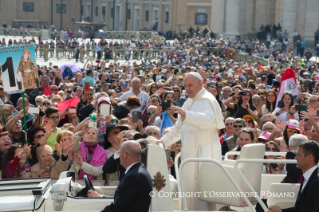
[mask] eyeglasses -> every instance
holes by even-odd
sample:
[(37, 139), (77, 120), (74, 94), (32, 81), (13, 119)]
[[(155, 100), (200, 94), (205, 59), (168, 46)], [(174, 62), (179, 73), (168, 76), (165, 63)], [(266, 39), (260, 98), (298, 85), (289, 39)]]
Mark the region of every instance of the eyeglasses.
[(233, 128), (242, 128), (244, 126), (242, 125), (233, 125)]
[(50, 119), (60, 119), (60, 117), (58, 116), (54, 116), (50, 117)]
[(271, 152), (269, 151), (273, 152), (277, 152), (279, 151), (275, 148), (272, 148), (266, 147), (266, 151)]
[(157, 89), (156, 85), (155, 87), (153, 86), (152, 86), (151, 88), (156, 88)]
[(292, 133), (290, 132), (294, 133), (298, 133), (298, 130), (294, 129), (289, 129), (288, 127), (287, 132)]
[(319, 101), (317, 100), (311, 100), (308, 102), (313, 103), (315, 103)]
[(231, 127), (233, 123), (226, 123), (225, 126), (230, 126), (231, 124)]
[(43, 101), (36, 101), (36, 103), (41, 103)]
[(52, 153), (45, 155), (41, 155), (40, 158), (43, 159), (48, 158), (46, 157), (51, 157), (52, 155)]
[(50, 103), (48, 102), (44, 102), (41, 104), (46, 105), (50, 105)]
[(4, 142), (5, 141), (11, 141), (11, 138), (9, 137), (5, 138), (0, 140), (0, 141)]
[(34, 138), (39, 139), (43, 137), (44, 137), (45, 134), (41, 134), (41, 135), (34, 136)]
[(247, 123), (252, 124), (254, 122), (251, 120), (245, 120)]

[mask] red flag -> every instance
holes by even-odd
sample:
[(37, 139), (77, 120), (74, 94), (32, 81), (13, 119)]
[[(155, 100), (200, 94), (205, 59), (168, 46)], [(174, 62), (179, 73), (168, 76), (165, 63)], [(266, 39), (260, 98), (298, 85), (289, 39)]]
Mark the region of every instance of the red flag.
[[(74, 98), (67, 100), (61, 102), (56, 105), (56, 106), (59, 110), (61, 114), (66, 108), (76, 108), (76, 106), (80, 101), (81, 100), (77, 97), (75, 98)], [(61, 119), (64, 119), (64, 117), (61, 117)]]
[(259, 65), (258, 67), (261, 72), (264, 68), (263, 67)]

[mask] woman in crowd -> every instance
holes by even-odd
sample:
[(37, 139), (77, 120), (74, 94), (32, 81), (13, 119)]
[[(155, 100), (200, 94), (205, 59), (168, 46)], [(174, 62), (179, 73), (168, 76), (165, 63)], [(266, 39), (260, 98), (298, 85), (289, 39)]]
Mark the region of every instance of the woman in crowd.
[(53, 105), (57, 105), (59, 103), (63, 101), (62, 97), (61, 97), (58, 95), (54, 95), (51, 100), (51, 104)]
[[(267, 163), (265, 164), (263, 164), (263, 174), (286, 174), (286, 172), (284, 168), (285, 164)], [(277, 143), (273, 142), (274, 141), (270, 141), (265, 144), (266, 152), (280, 152), (280, 148)], [(267, 154), (266, 159), (285, 159), (285, 157), (281, 156), (268, 155)]]
[(181, 90), (178, 86), (174, 86), (172, 87), (174, 94), (174, 100), (177, 105), (177, 106), (182, 107), (181, 102), (182, 104), (181, 97)]
[(266, 96), (267, 97), (263, 96), (263, 99), (261, 99), (262, 106), (261, 109), (261, 113), (259, 113), (259, 117), (261, 117), (269, 113), (272, 113), (274, 110), (276, 106), (277, 96), (275, 91), (273, 90), (268, 90)]
[(60, 157), (61, 157), (62, 152), (61, 151), (61, 147), (62, 149), (64, 145), (65, 147), (66, 149), (67, 147), (67, 152), (70, 163), (69, 167), (70, 166), (73, 164), (74, 158), (73, 150), (72, 148), (73, 144), (71, 141), (73, 140), (72, 137), (75, 134), (69, 130), (63, 130), (57, 135), (56, 139), (57, 143), (55, 143), (55, 147), (57, 151), (57, 156)]
[[(278, 107), (271, 113), (274, 115), (276, 115), (277, 119), (278, 120), (282, 120), (280, 121), (286, 122), (287, 120), (287, 115), (290, 109), (294, 104), (294, 100), (292, 94), (289, 92), (285, 92), (282, 97), (280, 103), (279, 107)], [(295, 115), (294, 116), (298, 118), (299, 120), (299, 116), (297, 112), (293, 114)]]
[(211, 94), (213, 94), (214, 98), (215, 97), (219, 104), (222, 110), (223, 115), (224, 117), (226, 113), (226, 109), (224, 103), (221, 101), (220, 96), (220, 95), (216, 86), (214, 85), (213, 85), (208, 88), (208, 89)]
[[(269, 141), (275, 141), (280, 148), (280, 152), (287, 152), (289, 151), (288, 147), (289, 145), (289, 138), (293, 135), (297, 133), (298, 134), (300, 134), (299, 122), (297, 120), (291, 119), (290, 120), (285, 123), (286, 122), (277, 121), (275, 130), (273, 131), (269, 137)], [(278, 138), (276, 137), (281, 133), (283, 133), (283, 136)]]
[[(256, 107), (253, 106), (252, 97), (252, 96), (250, 92), (251, 91), (245, 90), (241, 92), (237, 92), (235, 96), (230, 97), (224, 102), (225, 106), (229, 107), (229, 108), (234, 110), (235, 118), (241, 118), (245, 115), (250, 115), (256, 120), (258, 120), (258, 113)], [(235, 103), (236, 97), (238, 97), (238, 103)]]
[(156, 82), (150, 84), (149, 94), (150, 96), (154, 94), (155, 94), (158, 89), (158, 86)]
[[(73, 144), (74, 160), (72, 165), (70, 169), (71, 170), (75, 171), (75, 179), (83, 179), (83, 175), (87, 175), (91, 182), (94, 180), (103, 180), (97, 177), (101, 177), (103, 172), (102, 169), (103, 164), (106, 162), (107, 155), (105, 149), (98, 144), (98, 132), (96, 128), (88, 127), (89, 123), (90, 122), (86, 122), (83, 126), (82, 130), (74, 134), (73, 139), (74, 137)], [(104, 183), (101, 184), (104, 185)]]
[(57, 160), (53, 157), (53, 152), (52, 148), (48, 145), (43, 145), (36, 148), (36, 155), (39, 162), (31, 167), (32, 178), (33, 177), (49, 177), (52, 179), (58, 179), (61, 172), (66, 171), (68, 170), (69, 164), (68, 156), (66, 147), (63, 149), (61, 153), (61, 157)]
[[(241, 151), (242, 147), (247, 144), (256, 143), (255, 138), (255, 136), (253, 130), (249, 128), (243, 128), (239, 131), (239, 135), (237, 139), (237, 147), (233, 150), (230, 151)], [(235, 160), (240, 158), (239, 155), (230, 155), (228, 158), (231, 160)]]
[(243, 116), (243, 118), (246, 122), (248, 127), (253, 129), (256, 128), (257, 130), (258, 126), (258, 125), (254, 119), (251, 115), (247, 115)]
[(58, 91), (59, 91), (58, 87), (56, 85), (52, 85), (50, 89), (51, 89), (51, 92), (52, 94), (50, 98), (51, 98), (56, 95), (58, 95)]
[(23, 147), (18, 145), (14, 145), (9, 148), (7, 153), (4, 158), (2, 170), (2, 174), (3, 178), (31, 178), (31, 174), (30, 169), (31, 169), (31, 165), (28, 161), (26, 156), (30, 154), (30, 146), (26, 145)]

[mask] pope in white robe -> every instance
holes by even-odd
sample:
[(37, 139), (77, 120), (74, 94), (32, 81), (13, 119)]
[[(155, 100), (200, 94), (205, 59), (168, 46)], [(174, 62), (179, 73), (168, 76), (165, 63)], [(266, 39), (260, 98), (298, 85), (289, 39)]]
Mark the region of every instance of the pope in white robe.
[[(170, 107), (179, 114), (177, 122), (161, 140), (167, 148), (181, 139), (182, 144), (181, 157), (182, 160), (189, 158), (212, 158), (222, 162), (221, 148), (218, 135), (218, 129), (225, 128), (221, 109), (215, 97), (204, 88), (203, 89), (202, 77), (197, 72), (191, 72), (186, 77), (184, 81), (185, 89), (188, 96), (189, 97), (182, 108), (176, 107)], [(198, 182), (199, 164), (194, 162), (185, 164), (182, 171), (182, 178), (184, 182), (185, 192), (198, 192)], [(198, 197), (187, 198), (188, 210), (207, 210), (207, 204), (201, 202)]]

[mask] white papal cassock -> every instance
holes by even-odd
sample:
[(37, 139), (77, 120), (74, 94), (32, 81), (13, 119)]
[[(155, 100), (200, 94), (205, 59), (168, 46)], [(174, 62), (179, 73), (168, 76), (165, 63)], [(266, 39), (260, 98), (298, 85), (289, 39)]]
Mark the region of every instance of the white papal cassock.
[[(182, 160), (189, 158), (212, 158), (222, 162), (221, 149), (218, 134), (218, 129), (225, 128), (221, 109), (217, 101), (214, 96), (203, 88), (202, 88), (194, 98), (188, 98), (186, 102), (184, 103), (183, 108), (186, 112), (186, 117), (182, 122), (180, 115), (174, 127), (161, 139), (165, 143), (166, 148), (178, 141), (181, 140), (182, 144), (181, 157)], [(197, 163), (189, 163), (184, 166), (182, 175), (186, 192), (198, 192), (198, 179), (199, 167)], [(188, 210), (205, 210), (207, 206), (200, 201), (198, 197), (191, 197), (187, 199)]]

